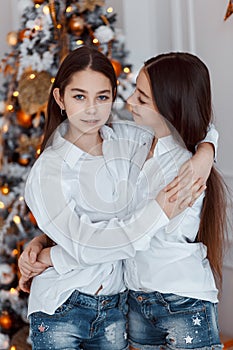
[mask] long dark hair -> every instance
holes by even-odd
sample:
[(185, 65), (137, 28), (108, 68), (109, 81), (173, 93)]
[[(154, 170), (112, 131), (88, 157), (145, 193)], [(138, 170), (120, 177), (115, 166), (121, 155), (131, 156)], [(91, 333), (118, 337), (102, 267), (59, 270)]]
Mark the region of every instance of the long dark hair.
[(47, 112), (47, 117), (46, 121), (43, 141), (41, 147), (41, 151), (43, 151), (46, 145), (49, 138), (57, 127), (59, 125), (67, 118), (66, 114), (62, 115), (59, 107), (55, 100), (53, 94), (53, 90), (59, 87), (60, 95), (64, 97), (65, 87), (69, 84), (71, 80), (73, 75), (77, 72), (82, 71), (88, 68), (94, 71), (99, 72), (103, 74), (110, 80), (112, 88), (112, 92), (113, 102), (115, 98), (117, 90), (117, 81), (114, 69), (110, 61), (104, 54), (100, 52), (95, 48), (86, 46), (82, 46), (68, 54), (60, 66), (51, 89), (48, 101)]
[[(207, 133), (208, 127), (212, 120), (212, 109), (211, 86), (208, 69), (204, 63), (196, 56), (189, 53), (178, 52), (174, 53), (161, 54), (145, 62), (145, 69), (148, 75), (154, 100), (159, 111), (175, 128), (183, 140), (188, 150), (195, 154), (195, 147), (200, 141), (204, 139)], [(222, 264), (227, 222), (226, 217), (227, 200), (226, 193), (226, 186), (218, 171), (213, 167), (207, 182), (207, 187), (201, 215), (201, 219), (196, 241), (204, 243), (207, 247), (207, 255), (217, 281), (221, 283), (222, 277)]]

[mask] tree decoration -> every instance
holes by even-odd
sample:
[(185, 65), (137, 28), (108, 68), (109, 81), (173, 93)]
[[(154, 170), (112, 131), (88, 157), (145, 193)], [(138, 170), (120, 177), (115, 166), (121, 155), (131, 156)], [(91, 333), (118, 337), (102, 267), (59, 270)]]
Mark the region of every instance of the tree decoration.
[(70, 19), (68, 25), (70, 30), (73, 34), (78, 36), (82, 35), (84, 28), (85, 22), (83, 18), (79, 16), (73, 15)]
[(48, 96), (59, 66), (68, 53), (83, 44), (91, 46), (105, 54), (111, 61), (118, 79), (118, 86), (117, 103), (114, 107), (120, 115), (124, 113), (126, 96), (130, 94), (134, 87), (131, 81), (131, 67), (126, 60), (125, 39), (121, 31), (113, 27), (117, 16), (112, 12), (106, 10), (104, 0), (16, 0), (21, 19), (18, 31), (11, 31), (6, 38), (10, 48), (10, 52), (4, 55), (0, 63), (0, 72), (4, 81), (0, 88), (0, 349), (28, 350), (32, 347), (28, 341), (27, 295), (19, 291), (18, 282), (20, 275), (16, 267), (18, 258), (28, 241), (40, 233), (35, 219), (24, 201), (24, 187), (29, 172), (35, 160), (39, 156), (46, 118)]
[(233, 11), (233, 0), (229, 0), (229, 1), (226, 13), (224, 19), (225, 20), (227, 19), (232, 15)]
[(49, 73), (44, 71), (42, 72), (30, 71), (24, 73), (20, 79), (18, 86), (19, 95), (18, 97), (19, 103), (23, 111), (28, 114), (32, 114), (36, 113), (38, 109), (46, 103), (48, 99), (49, 92), (51, 85), (51, 77)]
[(80, 13), (81, 13), (87, 10), (91, 11), (92, 13), (95, 10), (96, 6), (100, 6), (100, 7), (105, 5), (105, 1), (103, 0), (79, 0), (77, 4)]
[(113, 66), (116, 76), (119, 77), (122, 71), (122, 66), (120, 62), (116, 60), (112, 59), (111, 58), (111, 62)]

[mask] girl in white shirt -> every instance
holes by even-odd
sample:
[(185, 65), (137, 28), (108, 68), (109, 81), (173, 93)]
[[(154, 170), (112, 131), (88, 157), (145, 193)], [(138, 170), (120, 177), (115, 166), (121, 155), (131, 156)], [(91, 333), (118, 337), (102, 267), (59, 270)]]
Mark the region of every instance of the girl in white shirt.
[[(226, 197), (225, 186), (219, 174), (213, 166), (207, 182), (207, 190), (196, 201), (194, 205), (172, 219), (167, 226), (157, 230), (151, 241), (149, 249), (145, 252), (138, 251), (134, 258), (125, 260), (125, 280), (129, 291), (129, 333), (131, 349), (221, 349), (217, 316), (218, 291), (214, 280), (220, 283), (222, 276), (222, 260), (226, 229)], [(177, 172), (177, 168), (194, 153), (196, 144), (205, 136), (212, 117), (210, 79), (208, 69), (198, 57), (188, 53), (168, 53), (152, 58), (145, 63), (139, 74), (135, 91), (128, 101), (131, 106), (133, 115), (137, 124), (151, 126), (155, 132), (153, 157), (146, 162), (144, 169), (145, 180), (150, 182), (148, 196), (153, 197)], [(141, 187), (146, 182), (142, 178)], [(140, 188), (138, 200), (140, 202)]]
[[(69, 56), (64, 62), (57, 75), (49, 101), (49, 115), (58, 116), (58, 106), (67, 113), (63, 119), (68, 117), (69, 123), (60, 126), (54, 135), (51, 145), (43, 152), (31, 171), (26, 188), (26, 199), (41, 228), (58, 244), (50, 250), (54, 252), (50, 265), (55, 267), (47, 270), (33, 281), (29, 303), (29, 312), (31, 320), (34, 348), (42, 349), (49, 345), (52, 349), (85, 346), (88, 350), (98, 345), (98, 349), (123, 349), (128, 346), (124, 335), (125, 330), (124, 299), (125, 299), (121, 259), (135, 255), (135, 250), (142, 250), (142, 245), (149, 242), (151, 237), (145, 234), (168, 223), (168, 219), (153, 199), (145, 208), (140, 208), (133, 220), (124, 221), (124, 228), (118, 219), (126, 217), (125, 204), (125, 197), (117, 201), (110, 188), (115, 181), (113, 173), (123, 180), (128, 177), (129, 169), (126, 164), (140, 154), (140, 162), (136, 165), (141, 168), (151, 145), (152, 135), (145, 130), (130, 125), (122, 131), (122, 124), (114, 125), (112, 130), (106, 127), (99, 128), (107, 121), (115, 93), (116, 85), (109, 68), (101, 53), (83, 47)], [(111, 259), (112, 250), (106, 248), (112, 246), (112, 241), (105, 241), (112, 235), (98, 236), (98, 245), (105, 243), (105, 257), (101, 259), (95, 246), (89, 247), (94, 232), (90, 228), (86, 212), (93, 221), (110, 220), (107, 226), (96, 225), (95, 229), (110, 228), (111, 234), (116, 234), (121, 245), (119, 256)], [(93, 314), (89, 315), (85, 307), (94, 309), (96, 324), (92, 331), (88, 322), (84, 333), (73, 324), (73, 318), (78, 317), (81, 327), (91, 316), (93, 324)], [(43, 146), (56, 127), (61, 123), (61, 119), (50, 118)], [(97, 191), (104, 177), (105, 191), (100, 193), (109, 196), (102, 198), (95, 196), (92, 178), (96, 181)], [(85, 259), (87, 249), (93, 253), (89, 261)], [(78, 174), (82, 185), (75, 189)], [(40, 257), (42, 261), (48, 252), (45, 248)], [(77, 270), (77, 251), (80, 257), (79, 266)], [(135, 222), (137, 227), (138, 241), (135, 236)], [(79, 250), (83, 243), (84, 256)], [(106, 309), (111, 313), (104, 316)], [(59, 325), (56, 321), (59, 313)], [(116, 163), (116, 156), (121, 160)], [(140, 234), (140, 226), (144, 228)], [(59, 264), (59, 256), (63, 262)], [(90, 262), (96, 264), (90, 267)], [(90, 83), (94, 78), (95, 84)], [(111, 175), (107, 177), (106, 171)], [(73, 310), (67, 315), (69, 309)], [(118, 314), (113, 316), (115, 310)], [(65, 70), (67, 74), (64, 80)], [(68, 254), (70, 259), (66, 260)], [(56, 327), (59, 331), (55, 332)]]

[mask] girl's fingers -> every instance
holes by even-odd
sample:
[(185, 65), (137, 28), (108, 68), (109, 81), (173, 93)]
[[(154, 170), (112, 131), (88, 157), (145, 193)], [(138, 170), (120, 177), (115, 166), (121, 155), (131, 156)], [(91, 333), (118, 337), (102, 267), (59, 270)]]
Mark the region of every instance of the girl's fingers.
[(205, 184), (203, 185), (199, 188), (199, 189), (193, 196), (191, 201), (189, 205), (191, 207), (199, 196), (203, 193), (206, 189), (207, 188)]

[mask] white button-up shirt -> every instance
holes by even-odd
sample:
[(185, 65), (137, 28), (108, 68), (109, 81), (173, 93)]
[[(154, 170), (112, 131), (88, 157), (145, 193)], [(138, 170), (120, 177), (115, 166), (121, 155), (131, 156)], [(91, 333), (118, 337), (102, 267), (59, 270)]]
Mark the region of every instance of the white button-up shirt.
[(88, 294), (95, 294), (101, 286), (100, 294), (114, 294), (125, 290), (122, 267), (122, 259), (134, 256), (136, 249), (145, 249), (148, 245), (149, 238), (143, 236), (153, 227), (159, 228), (167, 224), (169, 220), (155, 200), (150, 201), (146, 208), (141, 209), (128, 219), (126, 218), (133, 201), (136, 179), (149, 151), (153, 135), (144, 129), (129, 123), (113, 123), (113, 128), (104, 126), (101, 131), (103, 142), (102, 148), (104, 156), (93, 156), (86, 153), (63, 138), (67, 125), (60, 126), (60, 131), (55, 133), (52, 144), (41, 155), (32, 168), (27, 181), (25, 191), (25, 200), (34, 215), (41, 230), (58, 244), (52, 250), (52, 258), (54, 266), (33, 279), (29, 300), (29, 314), (36, 311), (41, 311), (51, 314), (64, 302), (75, 289)]
[[(149, 249), (145, 252), (137, 251), (135, 257), (125, 260), (124, 265), (124, 274), (127, 287), (132, 290), (149, 292), (154, 291), (158, 291), (164, 293), (172, 293), (188, 297), (216, 302), (218, 301), (217, 296), (218, 292), (215, 283), (212, 271), (209, 264), (206, 247), (201, 243), (195, 242), (199, 227), (204, 194), (202, 194), (195, 202), (193, 206), (188, 208), (181, 214), (170, 220), (169, 224), (155, 231), (150, 243)], [(155, 197), (158, 192), (176, 176), (181, 165), (192, 156), (190, 153), (174, 140), (173, 136), (170, 136), (159, 139), (155, 149), (153, 158), (146, 162), (138, 179), (138, 197), (137, 201), (143, 205), (143, 201), (146, 194), (147, 200)], [(149, 182), (149, 192), (145, 194), (145, 184)]]
[[(36, 311), (42, 311), (52, 314), (58, 306), (62, 304), (75, 289), (88, 294), (94, 294), (101, 287), (99, 294), (112, 294), (117, 293), (125, 289), (121, 260), (135, 256), (137, 250), (145, 250), (149, 248), (151, 239), (156, 232), (169, 223), (168, 219), (154, 199), (148, 201), (148, 193), (150, 193), (150, 181), (145, 181), (145, 177), (139, 174), (150, 148), (153, 135), (146, 130), (131, 123), (120, 122), (113, 125), (112, 130), (106, 126), (102, 128), (103, 146), (103, 157), (92, 157), (67, 141), (57, 131), (51, 146), (41, 155), (32, 168), (26, 185), (25, 198), (28, 205), (36, 218), (40, 228), (58, 244), (52, 248), (51, 255), (54, 266), (35, 278), (32, 285), (29, 301), (29, 314)], [(213, 127), (205, 140), (214, 143), (217, 148), (217, 133)], [(137, 204), (141, 189), (144, 195), (141, 203), (147, 203), (145, 207), (140, 207), (131, 215)], [(62, 135), (65, 130), (60, 130)]]

